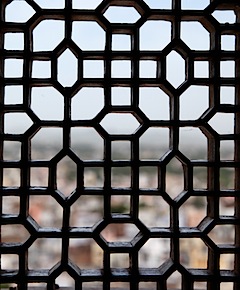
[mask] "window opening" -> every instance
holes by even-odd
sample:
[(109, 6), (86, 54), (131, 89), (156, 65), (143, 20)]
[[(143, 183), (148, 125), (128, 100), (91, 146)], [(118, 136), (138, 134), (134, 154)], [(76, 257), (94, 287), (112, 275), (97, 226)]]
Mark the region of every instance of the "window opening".
[(240, 11), (235, 1), (151, 0), (135, 1), (69, 0), (7, 0), (1, 1), (0, 60), (2, 75), (0, 86), (0, 182), (0, 288), (16, 287), (20, 290), (36, 288), (52, 290), (58, 286), (84, 290), (94, 288), (108, 290), (116, 288), (134, 290), (145, 289), (158, 290), (183, 289), (234, 290), (239, 289), (240, 260), (239, 247), (240, 242), (239, 161), (240, 152), (239, 133), (239, 20)]

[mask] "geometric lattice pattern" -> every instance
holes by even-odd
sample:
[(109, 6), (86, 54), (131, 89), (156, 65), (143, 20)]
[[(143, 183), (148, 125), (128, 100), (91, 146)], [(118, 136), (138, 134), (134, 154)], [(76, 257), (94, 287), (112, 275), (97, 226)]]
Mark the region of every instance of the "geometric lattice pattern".
[[(239, 198), (240, 182), (239, 110), (240, 96), (240, 65), (239, 56), (240, 48), (239, 27), (240, 15), (239, 0), (188, 1), (184, 0), (160, 1), (141, 0), (77, 1), (3, 0), (1, 4), (1, 26), (0, 31), (1, 59), (1, 186), (1, 224), (2, 242), (0, 246), (1, 258), (14, 256), (17, 262), (14, 269), (1, 268), (1, 284), (15, 283), (19, 289), (27, 289), (31, 286), (45, 285), (49, 289), (53, 289), (57, 279), (64, 273), (72, 279), (75, 289), (85, 289), (90, 282), (98, 282), (98, 289), (111, 289), (116, 285), (129, 289), (153, 288), (162, 290), (171, 288), (170, 278), (179, 277), (178, 289), (192, 290), (201, 287), (208, 290), (234, 289), (240, 289), (240, 202)], [(82, 239), (93, 241), (102, 253), (100, 267), (86, 268), (78, 264), (69, 250), (71, 244)], [(103, 206), (102, 216), (90, 225), (72, 225), (71, 216), (78, 206), (83, 210), (85, 196), (101, 199)], [(62, 220), (58, 226), (51, 226), (51, 221), (41, 224), (31, 210), (31, 199), (41, 196), (47, 202), (51, 199), (53, 210), (62, 212)], [(169, 223), (157, 222), (153, 227), (141, 215), (141, 202), (145, 197), (161, 202), (169, 211)], [(50, 138), (52, 128), (60, 132), (59, 149), (47, 160), (42, 160), (33, 154), (34, 140), (40, 134), (46, 139)], [(192, 197), (202, 197), (206, 203), (205, 215), (193, 226), (187, 226), (181, 223), (182, 207)], [(55, 243), (60, 252), (59, 258), (43, 268), (33, 267), (30, 261), (33, 249), (40, 249), (43, 240)], [(163, 239), (170, 253), (154, 264), (142, 265), (139, 254), (148, 242)], [(198, 241), (205, 249), (207, 262), (203, 265), (194, 267), (188, 265), (181, 255), (183, 244), (191, 240)], [(81, 132), (91, 132), (102, 147), (102, 157), (96, 156), (91, 159), (85, 158), (75, 149), (73, 140), (80, 141), (87, 136)], [(159, 138), (157, 146), (165, 151), (151, 159), (141, 153), (141, 138), (152, 138), (150, 133), (167, 132), (164, 136)], [(60, 168), (64, 161), (68, 161), (76, 176), (76, 186), (69, 191), (63, 189), (59, 183)], [(124, 241), (112, 240), (105, 233), (109, 226), (116, 227), (121, 224), (132, 226), (135, 234)], [(183, 188), (171, 194), (167, 186), (169, 165), (178, 167), (183, 177)], [(200, 158), (192, 156), (184, 143), (195, 144), (195, 132), (206, 145), (206, 154)], [(156, 171), (156, 184), (153, 188), (141, 184), (140, 175), (143, 170), (149, 168)], [(44, 169), (47, 173), (46, 184), (42, 186), (33, 185), (31, 172)], [(114, 158), (113, 149), (121, 143), (129, 144), (129, 154), (127, 158)], [(220, 206), (223, 198), (232, 199), (235, 207), (231, 215), (221, 215)], [(94, 186), (86, 180), (86, 173), (90, 168), (103, 176), (103, 182)], [(129, 205), (125, 212), (112, 209), (112, 200), (119, 196), (124, 197)], [(12, 144), (19, 144), (19, 155), (9, 160), (3, 152)], [(233, 235), (232, 243), (218, 241), (214, 237), (213, 232), (228, 232)], [(4, 212), (4, 202), (19, 200), (19, 212)], [(222, 255), (232, 255), (234, 264), (231, 269), (221, 268)], [(223, 171), (231, 171), (233, 180), (231, 186), (224, 186), (222, 182)], [(222, 158), (222, 148), (227, 142), (232, 145), (232, 158)], [(200, 187), (194, 181), (195, 173), (204, 169), (204, 186)], [(127, 261), (125, 266), (115, 267), (111, 259), (115, 257), (125, 256)], [(5, 237), (9, 228), (16, 229), (16, 239), (10, 240)], [(119, 181), (123, 169), (128, 171), (129, 180), (125, 183)], [(13, 186), (8, 185), (5, 177), (12, 172), (15, 178)], [(39, 258), (45, 254), (43, 248), (34, 254)], [(117, 130), (110, 125), (117, 121)], [(156, 247), (156, 252), (163, 250)]]

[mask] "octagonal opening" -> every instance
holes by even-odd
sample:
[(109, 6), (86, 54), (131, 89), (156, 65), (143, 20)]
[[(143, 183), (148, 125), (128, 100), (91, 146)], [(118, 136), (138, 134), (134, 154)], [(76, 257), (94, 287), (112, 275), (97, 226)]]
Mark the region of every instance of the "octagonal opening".
[(13, 0), (15, 1), (10, 2), (6, 7), (5, 14), (5, 18), (7, 22), (25, 23), (26, 22), (35, 14), (35, 10), (25, 1)]
[(133, 23), (137, 22), (140, 18), (141, 16), (137, 10), (133, 7), (125, 6), (110, 6), (105, 12), (103, 15), (104, 15), (109, 22), (114, 23)]
[(109, 242), (131, 242), (135, 236), (136, 236), (139, 231), (135, 224), (125, 223), (110, 223), (112, 224), (108, 224), (101, 233), (101, 234), (106, 241)]
[(180, 54), (173, 50), (167, 55), (166, 60), (167, 63), (166, 66), (167, 77), (166, 75), (167, 80), (173, 85), (174, 89), (175, 88), (179, 87), (185, 80), (185, 61)]
[(101, 124), (106, 131), (110, 134), (133, 134), (138, 127), (139, 123), (135, 117), (130, 113), (108, 113), (103, 119), (100, 124)]

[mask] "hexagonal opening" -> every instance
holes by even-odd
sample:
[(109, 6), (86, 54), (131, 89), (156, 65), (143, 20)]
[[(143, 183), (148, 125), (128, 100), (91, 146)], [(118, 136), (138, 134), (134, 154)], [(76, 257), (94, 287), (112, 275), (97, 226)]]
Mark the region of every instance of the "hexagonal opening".
[(34, 87), (32, 88), (31, 97), (31, 108), (38, 117), (42, 120), (63, 120), (64, 114), (64, 99), (62, 95), (55, 88), (51, 87)]
[(140, 18), (141, 16), (137, 10), (133, 7), (125, 6), (110, 6), (105, 12), (103, 15), (104, 15), (109, 22), (114, 23), (133, 23), (137, 22)]
[(103, 196), (97, 195), (81, 195), (73, 204), (71, 207), (70, 220), (70, 226), (73, 227), (92, 227), (98, 222), (103, 219)]
[(104, 105), (104, 90), (101, 88), (87, 88), (85, 87), (80, 90), (72, 99), (72, 105), (71, 109), (72, 115), (72, 120), (80, 120), (91, 119), (93, 118), (100, 112)]
[[(76, 57), (73, 53), (69, 48), (66, 48), (61, 54), (58, 58), (58, 72), (57, 79), (59, 83), (65, 87), (70, 87), (74, 85), (78, 78), (78, 61)], [(70, 69), (65, 69), (67, 68), (72, 68)]]
[(183, 166), (181, 162), (175, 157), (170, 160), (166, 167), (166, 174), (165, 178), (166, 184), (166, 191), (173, 200), (175, 198), (183, 191), (184, 187), (184, 177)]
[[(67, 287), (75, 285), (75, 281), (73, 277), (66, 271), (62, 271), (56, 278), (55, 276), (55, 284), (57, 285), (61, 285), (61, 287)], [(59, 273), (58, 271), (57, 273)]]
[(77, 185), (77, 165), (72, 159), (67, 156), (66, 156), (60, 160), (57, 164), (57, 168), (56, 173), (57, 171), (57, 189), (65, 195), (67, 196), (69, 195), (76, 189)]
[(28, 231), (23, 225), (19, 224), (9, 224), (5, 225), (1, 225), (0, 227), (1, 231), (1, 242), (4, 243), (24, 243), (30, 236), (29, 232)]
[(56, 46), (64, 39), (65, 26), (64, 21), (60, 20), (55, 20), (45, 19), (47, 20), (43, 20), (34, 28), (33, 33), (33, 51), (53, 51)]
[(151, 238), (142, 246), (139, 252), (139, 267), (148, 268), (157, 268), (159, 267), (170, 258), (170, 239), (166, 238)]
[(185, 80), (186, 76), (185, 75), (185, 61), (180, 54), (173, 50), (167, 55), (166, 60), (166, 70), (167, 74), (166, 78), (173, 86), (175, 88), (179, 87)]
[[(100, 50), (104, 50), (105, 46), (106, 33), (105, 32), (101, 26), (95, 21), (73, 21), (72, 28), (72, 40), (83, 50), (94, 50), (92, 51)], [(85, 1), (87, 3), (92, 1)], [(85, 2), (83, 1), (77, 1), (80, 2)]]
[(139, 231), (139, 230), (135, 224), (125, 223), (113, 223), (109, 224), (102, 230), (100, 235), (108, 242), (131, 242), (135, 236), (136, 236)]
[(175, 271), (168, 277), (167, 282), (167, 289), (174, 289), (172, 288), (180, 289), (182, 284), (182, 275), (179, 271)]
[(169, 120), (169, 116), (170, 108), (169, 104), (170, 100), (169, 96), (159, 88), (150, 87), (146, 87), (144, 88), (140, 88), (139, 102), (139, 106), (143, 113), (151, 120)]
[(106, 131), (110, 134), (133, 134), (137, 128), (138, 128), (139, 124), (138, 120), (130, 113), (120, 113), (122, 114), (116, 113), (108, 113), (103, 119), (100, 123)]
[(7, 134), (24, 134), (29, 128), (33, 123), (29, 116), (25, 113), (15, 112), (17, 113), (5, 113), (4, 118), (4, 132)]
[(196, 21), (182, 21), (181, 24), (181, 39), (188, 45), (191, 50), (209, 50), (210, 48), (210, 36), (209, 32), (205, 29), (201, 23)]
[(40, 227), (59, 228), (63, 227), (62, 226), (62, 222), (63, 210), (59, 203), (51, 196), (49, 195), (33, 195), (35, 196), (30, 196), (29, 203), (29, 213), (32, 218), (37, 222)]
[[(22, 1), (15, 0), (11, 2), (6, 6), (5, 14), (5, 18), (7, 22), (25, 23), (26, 22), (35, 14), (35, 10), (25, 1), (24, 0)], [(21, 13), (18, 12), (21, 11)]]
[[(147, 20), (140, 28), (139, 34), (140, 40), (140, 50), (161, 50), (169, 44), (171, 40), (171, 26), (172, 26), (171, 22), (167, 21), (159, 20)], [(155, 31), (159, 32), (158, 37), (152, 37), (152, 32)]]

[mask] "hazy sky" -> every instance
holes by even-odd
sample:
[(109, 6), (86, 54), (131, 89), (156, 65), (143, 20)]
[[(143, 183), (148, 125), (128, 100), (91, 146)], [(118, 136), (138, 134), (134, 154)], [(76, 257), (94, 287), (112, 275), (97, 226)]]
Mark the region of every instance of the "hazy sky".
[[(62, 95), (52, 87), (34, 87), (32, 93), (31, 108), (40, 119), (47, 120), (63, 120), (64, 104)], [(92, 119), (104, 104), (104, 93), (102, 88), (82, 88), (72, 100), (72, 119)], [(104, 50), (105, 44), (105, 32), (95, 21), (73, 21), (72, 39), (82, 50)], [(171, 23), (167, 21), (147, 21), (140, 29), (140, 50), (161, 50), (171, 41)], [(33, 51), (52, 51), (64, 37), (64, 22), (60, 20), (42, 20), (33, 32)], [(194, 120), (200, 117), (208, 107), (208, 87), (192, 85), (180, 97), (180, 119), (185, 120)], [(151, 120), (161, 119), (169, 120), (169, 98), (160, 88), (140, 88), (139, 95), (140, 95), (139, 106)], [(208, 50), (210, 42), (208, 33), (198, 21), (190, 21), (181, 23), (181, 38), (192, 50)], [(68, 48), (58, 59), (58, 81), (64, 86), (72, 86), (76, 80), (78, 68), (76, 58)], [(167, 80), (176, 88), (185, 81), (185, 61), (176, 51), (172, 51), (167, 57)], [(134, 130), (139, 124), (130, 114), (121, 115), (109, 114), (101, 124), (108, 130), (114, 133), (124, 129)], [(34, 12), (31, 7), (22, 0), (15, 0), (7, 6), (5, 15), (6, 21), (24, 23)], [(112, 22), (122, 22), (129, 23), (136, 22), (140, 16), (135, 9), (128, 7), (110, 7), (104, 15)], [(23, 131), (32, 123), (25, 114), (6, 114), (5, 121), (5, 133), (18, 133)], [(220, 133), (232, 133), (233, 123), (233, 114), (217, 114), (209, 123)], [(100, 60), (85, 60), (83, 66), (83, 77), (102, 78), (104, 74), (104, 63)], [(6, 50), (23, 50), (24, 39), (22, 33), (5, 33), (4, 46)], [(6, 59), (5, 64), (4, 76), (13, 78), (22, 76), (23, 68), (23, 62), (19, 59)], [(112, 105), (130, 105), (130, 88), (113, 87), (112, 92)], [(112, 61), (112, 77), (131, 77), (131, 61)], [(5, 91), (5, 104), (21, 104), (23, 97), (22, 88), (18, 86), (6, 86)], [(34, 61), (32, 67), (32, 77), (47, 78), (51, 75), (51, 61)], [(130, 35), (112, 35), (112, 50), (130, 51)], [(140, 77), (147, 78), (156, 78), (156, 61), (140, 61)], [(231, 11), (224, 11), (217, 10), (213, 15), (220, 23), (235, 23), (235, 14)], [(208, 61), (195, 61), (194, 66), (194, 76), (201, 78), (208, 77)], [(182, 0), (182, 9), (202, 9), (208, 5), (209, 0)], [(93, 9), (102, 1), (92, 0), (73, 0), (73, 9)], [(221, 103), (227, 103), (234, 104), (234, 87), (222, 87), (220, 94)], [(35, 0), (35, 2), (44, 8), (63, 8), (64, 0)], [(226, 61), (221, 63), (221, 77), (234, 77), (234, 62)], [(152, 8), (171, 9), (171, 0), (144, 0)], [(223, 50), (235, 50), (234, 36), (224, 35), (221, 40)], [(155, 36), (159, 33), (159, 37)]]

